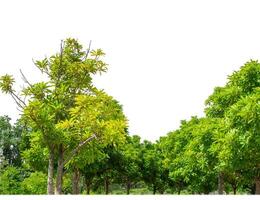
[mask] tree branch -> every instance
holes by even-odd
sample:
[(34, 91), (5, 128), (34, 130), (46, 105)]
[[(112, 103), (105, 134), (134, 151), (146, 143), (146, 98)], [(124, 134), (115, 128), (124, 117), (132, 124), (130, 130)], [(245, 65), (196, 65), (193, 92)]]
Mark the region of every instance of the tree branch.
[[(39, 68), (33, 58), (32, 60), (33, 64), (43, 73), (45, 73), (50, 77), (51, 76), (49, 72), (48, 73), (48, 69), (44, 70), (44, 69)], [(49, 61), (48, 62), (49, 64)]]
[(24, 107), (25, 106), (26, 106), (25, 102), (18, 97), (18, 96), (12, 91), (10, 92), (11, 96), (19, 107), (23, 109)]
[(91, 141), (95, 138), (97, 138), (96, 134), (93, 134), (93, 135), (84, 141), (80, 142), (78, 146), (74, 149), (73, 149), (67, 158), (64, 162), (64, 165), (66, 165), (79, 151), (82, 147)]
[(86, 60), (90, 51), (92, 41), (90, 40), (88, 49), (87, 50), (85, 57)]
[(27, 79), (23, 73), (21, 69), (19, 70), (21, 74), (24, 81), (31, 87), (32, 87), (32, 85)]
[(63, 44), (64, 43), (62, 39), (61, 41), (60, 48), (60, 60), (58, 72), (58, 83), (60, 80), (62, 67), (63, 53), (64, 49)]
[(12, 94), (11, 92), (11, 96), (15, 102), (18, 106), (19, 107), (23, 109), (24, 108), (17, 100)]

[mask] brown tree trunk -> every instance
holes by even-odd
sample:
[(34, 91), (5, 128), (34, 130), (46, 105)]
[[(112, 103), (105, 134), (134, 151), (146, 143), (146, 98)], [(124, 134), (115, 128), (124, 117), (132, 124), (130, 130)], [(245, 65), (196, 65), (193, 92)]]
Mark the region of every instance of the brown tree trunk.
[(62, 194), (62, 189), (63, 179), (63, 175), (64, 159), (64, 151), (63, 146), (61, 143), (59, 147), (58, 158), (58, 166), (57, 170), (56, 185), (56, 194)]
[(127, 190), (127, 195), (131, 194), (130, 193), (131, 185), (131, 181), (129, 180), (127, 180), (126, 188)]
[(233, 194), (236, 195), (238, 186), (238, 183), (234, 181), (231, 185), (231, 186), (233, 190)]
[(54, 180), (53, 182), (54, 174), (54, 148), (52, 147), (50, 148), (49, 149), (49, 157), (48, 172), (47, 188), (47, 194), (49, 195), (53, 195), (54, 193)]
[(85, 186), (86, 194), (88, 194), (89, 196), (90, 192), (91, 182), (85, 175)]
[(255, 190), (255, 194), (260, 194), (260, 177), (257, 177), (255, 180), (255, 186), (256, 184)]
[(79, 187), (80, 173), (78, 168), (76, 167), (75, 166), (73, 174), (72, 187), (72, 194), (79, 194), (80, 192)]
[(105, 193), (106, 195), (109, 194), (109, 181), (108, 177), (105, 177), (104, 184)]
[(161, 195), (164, 194), (164, 190), (162, 189), (160, 189), (159, 192)]
[(250, 194), (255, 194), (256, 184), (254, 183), (250, 188)]
[(237, 187), (235, 186), (231, 187), (233, 188), (233, 194), (236, 195), (237, 189)]
[(156, 186), (154, 184), (153, 189), (153, 193), (155, 196), (156, 192)]
[(224, 174), (225, 173), (221, 172), (218, 174), (218, 194), (221, 195), (224, 193)]

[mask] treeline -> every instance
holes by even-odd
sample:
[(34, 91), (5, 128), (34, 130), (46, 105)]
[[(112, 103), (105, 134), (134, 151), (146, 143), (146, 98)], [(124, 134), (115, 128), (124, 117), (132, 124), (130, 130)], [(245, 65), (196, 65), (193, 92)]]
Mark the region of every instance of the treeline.
[(0, 181), (0, 194), (7, 194), (101, 194), (132, 193), (186, 194), (237, 193), (260, 194), (260, 64), (256, 61), (250, 61), (229, 76), (226, 85), (222, 87), (216, 87), (206, 101), (205, 117), (199, 118), (195, 116), (190, 119), (182, 121), (179, 129), (169, 133), (154, 143), (147, 141), (141, 141), (139, 136), (130, 136), (127, 131), (128, 127), (126, 118), (121, 105), (114, 99), (103, 91), (96, 88), (92, 82), (92, 76), (107, 71), (107, 66), (102, 60), (104, 54), (102, 50), (84, 50), (76, 39), (68, 39), (60, 45), (60, 52), (48, 58), (35, 62), (36, 67), (50, 79), (45, 82), (31, 83), (21, 71), (21, 75), (27, 86), (20, 92), (14, 91), (14, 78), (9, 75), (2, 76), (0, 80), (0, 87), (3, 93), (7, 93), (13, 98), (21, 112), (21, 117), (16, 124), (12, 126), (8, 117), (4, 116), (0, 118)]
[[(72, 163), (64, 167), (64, 171), (62, 193), (67, 194), (109, 194), (113, 193), (124, 194), (129, 194), (132, 188), (137, 189), (135, 193), (154, 193), (158, 192), (163, 193), (166, 189), (163, 177), (167, 178), (166, 174), (161, 173), (162, 167), (161, 160), (157, 157), (158, 153), (155, 145), (148, 141), (141, 142), (140, 136), (126, 136), (126, 140), (123, 145), (118, 146), (108, 145), (101, 150), (93, 152), (77, 157), (78, 161), (77, 165)], [(7, 116), (0, 117), (1, 143), (2, 150), (1, 155), (0, 194), (46, 194), (47, 180), (48, 152), (40, 146), (31, 147), (38, 144), (37, 142), (30, 140), (33, 131), (22, 126), (19, 122), (12, 126), (10, 120)], [(58, 159), (55, 159), (55, 163), (54, 167), (56, 172), (58, 167)], [(86, 148), (92, 149), (93, 148), (90, 143)], [(58, 175), (55, 172), (55, 177)], [(113, 192), (113, 187), (116, 190)]]

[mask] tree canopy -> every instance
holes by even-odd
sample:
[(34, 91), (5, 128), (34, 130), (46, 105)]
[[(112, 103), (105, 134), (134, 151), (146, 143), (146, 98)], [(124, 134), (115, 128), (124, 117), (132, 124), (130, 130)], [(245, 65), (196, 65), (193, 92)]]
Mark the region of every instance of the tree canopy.
[(121, 194), (202, 194), (223, 193), (260, 194), (260, 65), (258, 61), (251, 60), (229, 76), (225, 85), (216, 87), (205, 101), (205, 116), (201, 117), (193, 116), (189, 119), (182, 120), (179, 128), (170, 132), (154, 142), (143, 140), (137, 135), (128, 134), (128, 122), (123, 110), (123, 106), (114, 98), (101, 89), (96, 88), (92, 80), (96, 74), (101, 74), (107, 71), (107, 65), (103, 60), (105, 54), (101, 49), (91, 50), (91, 44), (86, 51), (76, 39), (69, 38), (61, 42), (60, 51), (53, 55), (33, 62), (47, 80), (33, 83), (20, 71), (26, 86), (20, 91), (15, 90), (15, 78), (10, 75), (4, 75), (0, 77), (0, 88), (2, 92), (10, 95), (20, 110), (21, 117), (15, 124), (11, 124), (9, 116), (0, 116), (0, 194)]

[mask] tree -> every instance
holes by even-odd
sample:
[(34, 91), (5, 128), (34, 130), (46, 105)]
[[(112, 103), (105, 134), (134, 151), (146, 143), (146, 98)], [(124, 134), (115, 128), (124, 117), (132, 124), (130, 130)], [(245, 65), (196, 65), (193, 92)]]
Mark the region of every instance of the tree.
[(119, 171), (119, 177), (125, 186), (127, 195), (128, 194), (130, 194), (130, 190), (133, 184), (134, 184), (141, 180), (141, 173), (140, 169), (141, 161), (140, 154), (141, 148), (140, 137), (136, 135), (132, 136), (129, 136), (126, 143), (120, 151), (122, 155), (121, 165)]
[(0, 164), (0, 168), (5, 166), (6, 165), (20, 167), (21, 165), (21, 157), (19, 149), (19, 145), (21, 140), (22, 126), (17, 122), (13, 127), (10, 122), (11, 119), (7, 116), (1, 116), (0, 119), (0, 160), (1, 158)]
[(181, 121), (181, 125), (179, 129), (175, 131), (168, 133), (167, 140), (167, 142), (165, 142), (164, 149), (164, 164), (169, 170), (169, 178), (176, 184), (174, 184), (177, 189), (177, 193), (180, 194), (183, 189), (187, 186), (190, 180), (189, 175), (189, 171), (185, 170), (184, 169), (185, 165), (187, 167), (191, 166), (187, 164), (188, 160), (185, 159), (185, 149), (188, 144), (192, 138), (192, 131), (195, 125), (199, 124), (199, 119), (196, 117), (192, 117), (190, 121), (183, 120)]
[[(69, 148), (76, 149), (76, 145), (81, 141), (85, 141), (85, 138), (89, 138), (94, 132), (97, 139), (97, 144), (91, 146), (91, 150), (87, 146), (81, 148), (81, 154), (76, 156), (70, 161), (79, 169), (84, 169), (85, 165), (98, 160), (100, 156), (103, 157), (103, 156), (99, 154), (109, 154), (110, 151), (114, 152), (114, 148), (115, 149), (125, 143), (126, 132), (125, 131), (127, 127), (126, 119), (122, 111), (122, 106), (115, 100), (110, 96), (109, 96), (102, 91), (95, 90), (95, 95), (81, 95), (76, 98), (76, 105), (70, 112), (72, 120), (68, 121), (61, 122), (59, 126), (66, 134), (66, 132), (70, 134), (70, 139), (67, 143)], [(65, 161), (66, 164), (70, 158), (69, 156)], [(110, 168), (113, 166), (117, 166), (115, 162)], [(111, 159), (109, 163), (110, 165)]]
[(213, 118), (222, 118), (226, 123), (227, 128), (224, 135), (224, 139), (220, 138), (218, 140), (219, 144), (223, 144), (221, 149), (219, 152), (219, 166), (224, 171), (232, 172), (233, 174), (237, 174), (253, 179), (256, 185), (256, 193), (260, 192), (260, 184), (257, 170), (259, 161), (254, 157), (255, 153), (251, 152), (258, 152), (258, 135), (259, 131), (256, 129), (259, 125), (259, 113), (258, 109), (259, 99), (258, 99), (260, 83), (260, 64), (256, 61), (250, 61), (241, 67), (239, 71), (235, 71), (232, 75), (228, 77), (228, 83), (223, 87), (217, 87), (207, 100), (206, 103), (207, 106), (205, 110), (207, 116)]
[(157, 145), (145, 140), (142, 144), (141, 157), (142, 160), (141, 167), (142, 178), (144, 181), (153, 192), (154, 195), (158, 190), (161, 194), (165, 192), (165, 176), (169, 175), (164, 173), (166, 172), (164, 169), (162, 165), (161, 153), (157, 147)]
[[(54, 165), (56, 155), (58, 162), (56, 184), (56, 191), (58, 194), (62, 193), (62, 181), (64, 165), (71, 159), (78, 154), (81, 149), (88, 143), (98, 137), (99, 133), (95, 132), (91, 136), (89, 131), (83, 132), (78, 118), (73, 122), (71, 110), (76, 106), (79, 106), (79, 102), (83, 99), (86, 101), (97, 95), (96, 90), (92, 84), (92, 75), (103, 72), (107, 70), (106, 64), (100, 58), (105, 55), (101, 49), (94, 50), (90, 51), (90, 48), (85, 52), (76, 39), (68, 39), (63, 43), (62, 41), (60, 52), (48, 58), (35, 62), (36, 67), (50, 79), (48, 81), (31, 84), (21, 71), (22, 77), (28, 86), (22, 91), (22, 96), (27, 97), (28, 101), (23, 101), (13, 88), (14, 80), (11, 75), (5, 75), (0, 78), (0, 87), (2, 92), (10, 94), (22, 111), (22, 116), (23, 122), (29, 126), (35, 134), (32, 136), (42, 139), (42, 145), (47, 148), (49, 160), (48, 163), (48, 182), (47, 186), (48, 194), (54, 194)], [(74, 134), (70, 134), (68, 131), (64, 131), (67, 122), (79, 125), (74, 127)], [(100, 124), (106, 129), (112, 128), (117, 125), (115, 119), (115, 123), (103, 122)], [(78, 133), (77, 138), (78, 144), (73, 143), (71, 146), (68, 142), (75, 137), (75, 133)], [(119, 121), (120, 127), (125, 126), (125, 122)], [(107, 123), (105, 126), (103, 123)], [(117, 137), (116, 135), (112, 137)]]
[(191, 138), (189, 142), (185, 147), (183, 156), (181, 158), (186, 165), (182, 169), (189, 184), (189, 190), (193, 193), (201, 193), (208, 194), (216, 189), (217, 172), (215, 167), (217, 163), (216, 155), (212, 151), (212, 146), (215, 141), (215, 134), (219, 129), (219, 123), (217, 119), (200, 118), (197, 125), (192, 126), (191, 133)]

